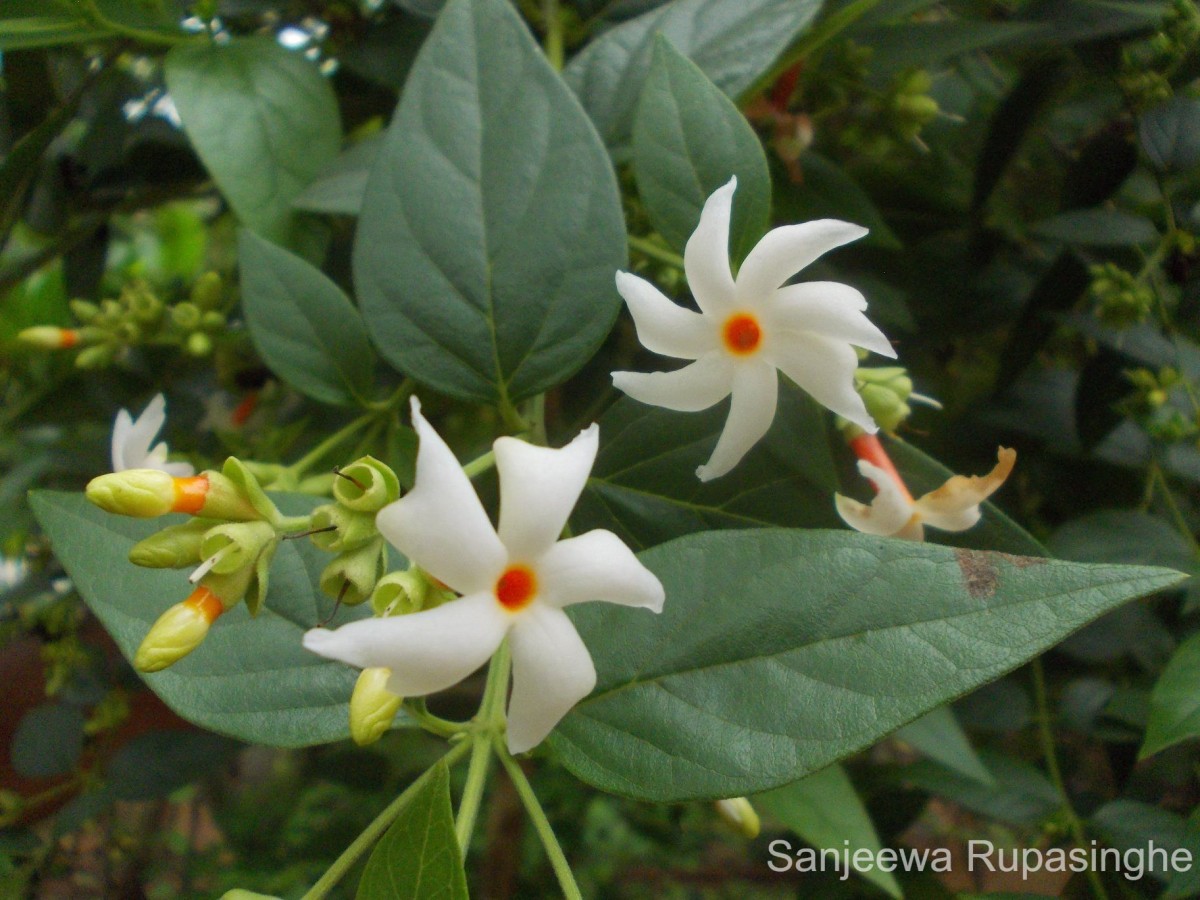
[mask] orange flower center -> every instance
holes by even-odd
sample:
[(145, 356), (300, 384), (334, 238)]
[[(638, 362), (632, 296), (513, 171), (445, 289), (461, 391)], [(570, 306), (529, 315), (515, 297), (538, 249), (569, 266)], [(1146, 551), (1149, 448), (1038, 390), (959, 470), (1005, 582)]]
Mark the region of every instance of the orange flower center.
[(512, 565), (507, 568), (496, 582), (494, 593), (499, 603), (509, 611), (516, 612), (528, 605), (535, 597), (537, 590), (537, 582), (533, 571), (522, 565)]
[(204, 507), (206, 496), (209, 489), (209, 479), (204, 475), (178, 478), (173, 479), (174, 495), (174, 502), (171, 511), (195, 515)]
[(184, 601), (184, 605), (188, 606), (196, 610), (210, 624), (226, 611), (223, 603), (211, 590), (204, 586), (196, 588), (190, 596)]
[(756, 351), (760, 345), (762, 336), (760, 325), (754, 316), (744, 313), (737, 313), (729, 318), (725, 323), (723, 330), (723, 339), (728, 350), (732, 353), (739, 355), (748, 355)]

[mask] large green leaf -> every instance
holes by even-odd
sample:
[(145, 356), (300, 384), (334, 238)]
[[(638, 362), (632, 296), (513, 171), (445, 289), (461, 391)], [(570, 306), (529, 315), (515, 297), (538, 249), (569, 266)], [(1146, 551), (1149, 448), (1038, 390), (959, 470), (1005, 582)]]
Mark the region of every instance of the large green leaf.
[(898, 730), (894, 737), (910, 745), (924, 755), (939, 762), (958, 773), (988, 785), (993, 783), (992, 777), (971, 745), (969, 739), (962, 729), (949, 706), (941, 706)]
[[(1151, 843), (1166, 853), (1166, 859), (1158, 853), (1145, 855), (1145, 872), (1164, 882), (1171, 882), (1179, 869), (1170, 857), (1182, 850), (1188, 850), (1186, 821), (1178, 814), (1147, 803), (1126, 799), (1119, 799), (1107, 803), (1093, 813), (1089, 824), (1101, 833), (1108, 842), (1122, 852), (1133, 850), (1145, 852)], [(1189, 864), (1184, 871), (1191, 868), (1197, 849), (1196, 844), (1191, 844)]]
[(604, 603), (573, 608), (573, 617), (597, 664), (597, 689), (565, 718), (551, 739), (567, 766), (586, 782), (615, 793), (661, 801), (744, 795), (792, 782), (866, 746), (927, 711), (1015, 668), (1090, 620), (1128, 600), (1173, 584), (1182, 576), (1172, 570), (1059, 562), (828, 531), (762, 529), (694, 534), (643, 553), (640, 560), (664, 582), (667, 601), (660, 617)]
[(676, 0), (616, 26), (593, 41), (568, 64), (563, 75), (577, 94), (609, 147), (621, 148), (630, 140), (635, 108), (650, 66), (655, 35), (661, 34), (685, 55), (692, 59), (721, 90), (735, 98), (754, 83), (819, 11), (821, 0)]
[[(852, 857), (857, 849), (871, 850), (871, 857), (877, 859), (881, 844), (874, 825), (853, 784), (841, 766), (833, 765), (791, 784), (757, 796), (754, 801), (817, 850), (831, 849), (839, 854), (848, 849)], [(893, 897), (902, 898), (903, 893), (893, 873), (874, 866), (855, 868), (860, 875)]]
[(339, 151), (341, 129), (337, 102), (331, 87), (312, 62), (268, 38), (243, 38), (224, 44), (189, 44), (173, 47), (165, 59), (165, 79), (185, 131), (207, 169), (239, 218), (248, 227), (279, 244), (297, 241), (291, 202)]
[(558, 384), (585, 363), (610, 331), (621, 303), (612, 278), (626, 260), (626, 239), (615, 175), (600, 140), (577, 102), (546, 60), (508, 0), (450, 0), (416, 60), (371, 176), (358, 227), (354, 258), (355, 281), (367, 326), (385, 358), (403, 371), (445, 393), (480, 402), (528, 397)]
[(1178, 647), (1157, 683), (1151, 696), (1151, 712), (1141, 756), (1146, 757), (1185, 740), (1200, 738), (1200, 635), (1194, 635)]
[(356, 900), (392, 900), (396, 898), (418, 898), (422, 900), (466, 900), (468, 895), (462, 857), (456, 836), (449, 790), (449, 773), (445, 763), (440, 761), (405, 792), (407, 798), (394, 822), (375, 847), (367, 863), (357, 889)]
[(770, 432), (729, 475), (703, 484), (694, 472), (708, 458), (726, 420), (728, 406), (725, 402), (701, 413), (678, 413), (624, 398), (600, 417), (601, 447), (590, 479), (571, 521), (577, 532), (599, 527), (614, 531), (628, 544), (640, 550), (688, 533), (712, 529), (764, 526), (827, 527), (837, 524), (832, 497), (836, 487), (836, 473), (826, 437), (824, 411), (797, 389), (783, 385), (776, 417)]
[(325, 403), (349, 405), (369, 399), (373, 381), (374, 353), (361, 315), (337, 285), (311, 264), (244, 229), (239, 240), (242, 306), (253, 342), (267, 365), (284, 380), (312, 398)]
[(1026, 762), (993, 751), (985, 751), (980, 755), (992, 778), (992, 783), (986, 784), (974, 778), (967, 777), (931, 761), (923, 761), (907, 767), (901, 773), (903, 780), (989, 818), (1016, 825), (1033, 825), (1049, 818), (1061, 810), (1063, 799), (1054, 785), (1041, 770)]
[(1165, 171), (1187, 172), (1200, 163), (1200, 99), (1184, 96), (1177, 96), (1150, 110), (1143, 116), (1139, 126), (1140, 142), (1148, 157), (1157, 169)]
[[(305, 541), (283, 541), (272, 564), (266, 605), (256, 620), (252, 619), (242, 603), (219, 619), (201, 646), (166, 671), (143, 676), (152, 689), (175, 711), (196, 725), (249, 742), (281, 746), (306, 746), (341, 739), (348, 735), (348, 702), (356, 675), (351, 668), (324, 659), (301, 648), (301, 634), (327, 617), (332, 602), (316, 592), (317, 577), (328, 558)], [(182, 517), (142, 520), (109, 515), (88, 502), (81, 493), (35, 492), (29, 497), (34, 512), (80, 594), (129, 660), (154, 622), (168, 607), (186, 598), (192, 589), (185, 570), (146, 570), (128, 562), (131, 545)], [(300, 494), (274, 497), (285, 514), (305, 514), (320, 501)], [(349, 621), (370, 612), (361, 607), (341, 613), (335, 622)]]
[(378, 155), (382, 142), (382, 134), (376, 134), (363, 139), (346, 150), (321, 171), (314, 181), (297, 197), (293, 204), (295, 208), (318, 213), (350, 215), (357, 216), (364, 200), (370, 171)]
[[(1169, 883), (1167, 891), (1163, 896), (1163, 900), (1183, 900), (1200, 895), (1200, 865), (1196, 864), (1196, 851), (1192, 852), (1192, 864), (1186, 871), (1177, 871)], [(1196, 848), (1200, 846), (1200, 808), (1196, 808), (1189, 819), (1184, 839), (1184, 847)]]
[(672, 246), (681, 251), (697, 225), (706, 198), (736, 174), (738, 181), (730, 232), (730, 250), (734, 260), (742, 260), (766, 230), (769, 223), (771, 184), (765, 155), (756, 133), (732, 102), (696, 66), (661, 37), (655, 41), (653, 62), (637, 108), (633, 131), (634, 169), (639, 192), (652, 224)]

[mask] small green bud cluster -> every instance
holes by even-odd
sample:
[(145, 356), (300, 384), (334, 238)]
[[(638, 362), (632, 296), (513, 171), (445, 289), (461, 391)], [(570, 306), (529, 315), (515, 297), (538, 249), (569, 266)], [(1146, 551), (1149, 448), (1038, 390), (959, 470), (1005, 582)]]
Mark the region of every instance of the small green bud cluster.
[(1095, 314), (1100, 321), (1112, 328), (1124, 329), (1143, 322), (1152, 312), (1154, 301), (1154, 293), (1152, 288), (1138, 280), (1136, 276), (1110, 261), (1090, 268), (1091, 282), (1088, 292), (1093, 301)]
[(904, 367), (879, 367), (875, 368), (859, 368), (856, 374), (856, 386), (869, 413), (880, 428), (892, 434), (911, 415), (912, 409), (908, 402), (913, 393), (913, 383)]
[(70, 309), (81, 326), (72, 330), (49, 326), (36, 326), (21, 333), (20, 338), (24, 343), (44, 349), (79, 349), (74, 364), (83, 370), (108, 367), (131, 347), (148, 344), (181, 346), (190, 356), (203, 357), (213, 352), (214, 338), (227, 328), (224, 292), (220, 276), (212, 271), (197, 279), (187, 299), (167, 304), (144, 281), (134, 280), (125, 285), (116, 298), (105, 299), (99, 303), (79, 299), (71, 300)]
[(1136, 392), (1120, 404), (1121, 411), (1128, 415), (1154, 439), (1167, 444), (1178, 443), (1200, 437), (1200, 422), (1196, 416), (1189, 416), (1181, 409), (1170, 403), (1170, 393), (1173, 388), (1184, 386), (1184, 376), (1175, 368), (1167, 367), (1157, 372), (1144, 368), (1130, 370), (1125, 373)]
[(1171, 77), (1192, 58), (1200, 43), (1200, 7), (1192, 0), (1173, 0), (1158, 31), (1150, 37), (1123, 49), (1117, 82), (1134, 109), (1140, 112), (1169, 99), (1173, 94)]
[(399, 479), (388, 466), (371, 456), (365, 456), (336, 472), (332, 488), (334, 502), (314, 509), (312, 542), (319, 547), (337, 554), (324, 570), (319, 580), (321, 590), (347, 605), (356, 605), (370, 599), (386, 569), (386, 544), (375, 525), (375, 515), (384, 507), (400, 497)]

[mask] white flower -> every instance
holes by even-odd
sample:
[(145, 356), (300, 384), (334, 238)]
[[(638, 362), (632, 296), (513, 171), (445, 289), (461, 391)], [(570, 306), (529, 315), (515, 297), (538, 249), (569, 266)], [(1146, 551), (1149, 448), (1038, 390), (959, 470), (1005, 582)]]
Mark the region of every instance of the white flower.
[(777, 228), (765, 235), (746, 258), (734, 280), (728, 258), (729, 222), (736, 177), (709, 197), (684, 253), (686, 277), (701, 312), (695, 313), (674, 304), (650, 283), (625, 271), (617, 273), (617, 287), (631, 311), (641, 343), (654, 353), (696, 361), (674, 372), (652, 373), (613, 372), (614, 385), (641, 402), (681, 411), (700, 411), (733, 394), (728, 419), (710, 460), (696, 472), (703, 482), (727, 473), (768, 430), (776, 412), (779, 369), (829, 409), (869, 431), (877, 430), (853, 384), (858, 358), (852, 344), (893, 358), (897, 355), (885, 336), (865, 317), (866, 301), (858, 290), (836, 282), (783, 283), (827, 251), (866, 235), (867, 229), (831, 218)]
[(558, 539), (589, 475), (598, 448), (598, 426), (592, 425), (561, 450), (538, 447), (504, 436), (493, 445), (500, 482), (500, 519), (497, 533), (455, 456), (420, 413), (419, 403), (413, 398), (413, 422), (420, 439), (414, 489), (379, 512), (376, 522), (380, 531), (401, 553), (462, 596), (439, 607), (407, 615), (358, 621), (332, 631), (317, 628), (306, 633), (303, 646), (319, 654), (363, 668), (385, 667), (391, 670), (387, 689), (400, 696), (420, 696), (450, 687), (481, 666), (509, 635), (513, 662), (513, 687), (508, 709), (507, 744), (513, 753), (523, 752), (540, 743), (572, 706), (593, 690), (596, 674), (590, 655), (562, 607), (595, 599), (660, 611), (665, 597), (661, 583), (613, 533), (599, 529), (563, 541)]
[(924, 539), (924, 524), (945, 531), (963, 531), (975, 525), (981, 517), (980, 504), (1001, 487), (1015, 466), (1016, 452), (1008, 448), (998, 448), (998, 464), (985, 476), (952, 476), (940, 487), (914, 500), (907, 489), (884, 469), (865, 460), (858, 461), (858, 470), (876, 489), (877, 495), (869, 506), (839, 494), (835, 495), (836, 508), (843, 520), (854, 529), (865, 533), (920, 541)]
[(115, 418), (111, 447), (113, 473), (133, 469), (155, 469), (176, 477), (189, 477), (195, 474), (194, 468), (186, 462), (167, 462), (168, 446), (164, 441), (150, 447), (165, 423), (165, 397), (160, 393), (155, 396), (137, 419), (133, 420), (127, 410), (121, 409)]

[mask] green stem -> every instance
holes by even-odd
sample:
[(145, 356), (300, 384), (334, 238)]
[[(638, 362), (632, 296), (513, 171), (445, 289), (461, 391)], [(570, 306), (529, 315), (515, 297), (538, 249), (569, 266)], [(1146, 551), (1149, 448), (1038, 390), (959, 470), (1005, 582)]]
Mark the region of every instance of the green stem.
[(417, 384), (409, 378), (405, 378), (393, 393), (393, 394), (383, 400), (366, 403), (368, 409), (378, 412), (391, 412), (399, 407), (414, 393)]
[(375, 416), (371, 414), (365, 414), (355, 419), (316, 446), (299, 460), (286, 468), (294, 477), (298, 478), (324, 456), (359, 430), (375, 420)]
[(494, 450), (490, 450), (463, 466), (463, 470), (467, 474), (468, 478), (473, 478), (480, 474), (489, 470), (495, 466), (495, 454)]
[(405, 701), (404, 707), (406, 714), (425, 730), (442, 737), (450, 738), (463, 733), (468, 730), (468, 723), (461, 723), (452, 721), (436, 716), (429, 712), (423, 698), (410, 698)]
[(565, 855), (537, 797), (520, 766), (508, 752), (501, 737), (497, 734), (495, 745), (496, 753), (515, 787), (545, 850), (564, 896), (570, 900), (582, 900), (582, 896)]
[[(303, 896), (302, 900), (318, 900), (326, 896), (356, 862), (382, 835), (402, 811), (412, 793), (422, 785), (430, 773), (427, 772), (411, 784), (382, 811), (334, 862), (319, 880)], [(462, 741), (450, 749), (441, 759), (448, 766), (452, 766), (473, 746), (467, 741)]]
[[(1040, 656), (1031, 662), (1037, 721), (1042, 749), (1048, 773), (1059, 795), (1063, 810), (1067, 816), (1069, 829), (1077, 846), (1084, 848), (1088, 846), (1084, 825), (1073, 806), (1066, 788), (1058, 761), (1051, 721), (1044, 671)], [(1092, 869), (1088, 869), (1088, 876), (1094, 896), (1099, 900), (1108, 900), (1108, 895), (1099, 873)]]
[(464, 859), (467, 854), (486, 783), (491, 754), (491, 734), (501, 732), (504, 719), (504, 703), (507, 693), (511, 657), (507, 641), (504, 641), (492, 659), (480, 708), (473, 723), (472, 750), (467, 777), (456, 820), (456, 834)]
[(543, 14), (546, 30), (544, 41), (544, 52), (551, 66), (557, 71), (561, 71), (564, 64), (564, 43), (563, 22), (559, 7), (558, 0), (543, 0)]
[(684, 261), (682, 257), (667, 249), (661, 247), (652, 241), (636, 236), (630, 235), (627, 240), (630, 247), (646, 256), (683, 271), (684, 267)]
[(1200, 555), (1200, 545), (1176, 501), (1163, 471), (1157, 461), (1152, 461), (1150, 465), (1150, 486), (1149, 490), (1152, 494), (1154, 481), (1157, 480), (1160, 487), (1160, 492), (1171, 514), (1175, 524), (1180, 533), (1190, 544), (1194, 554)]

